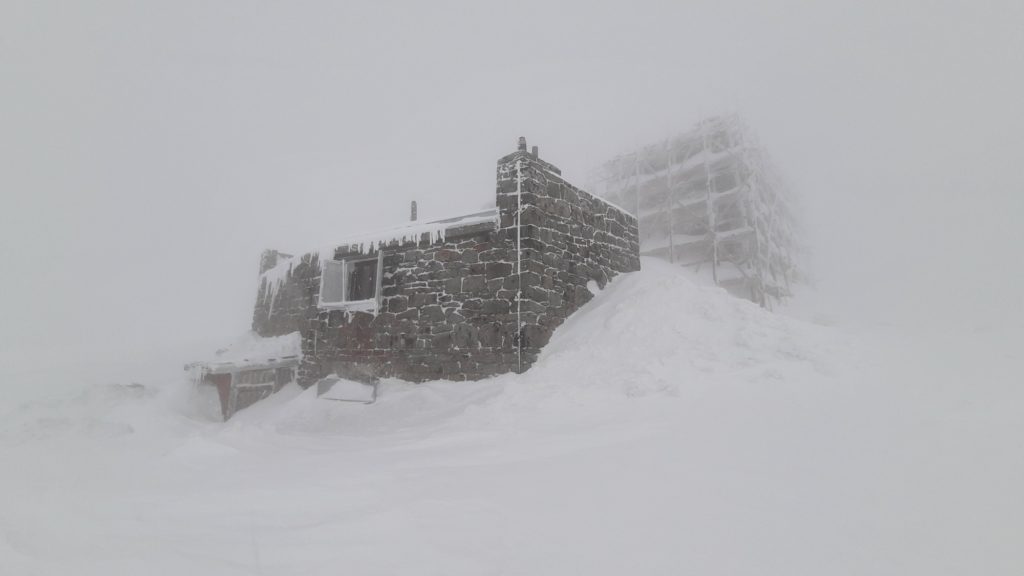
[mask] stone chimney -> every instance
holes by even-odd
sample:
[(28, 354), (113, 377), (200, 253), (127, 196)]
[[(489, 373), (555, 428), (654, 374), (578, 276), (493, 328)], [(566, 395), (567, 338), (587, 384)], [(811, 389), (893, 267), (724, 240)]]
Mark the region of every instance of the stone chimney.
[(260, 260), (259, 273), (261, 274), (275, 267), (280, 260), (291, 258), (292, 255), (280, 252), (276, 250), (269, 249), (262, 252)]

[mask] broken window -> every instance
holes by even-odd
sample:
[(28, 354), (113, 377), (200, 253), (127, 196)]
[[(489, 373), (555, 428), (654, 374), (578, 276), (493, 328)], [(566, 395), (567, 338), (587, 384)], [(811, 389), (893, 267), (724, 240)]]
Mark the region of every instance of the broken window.
[(381, 256), (379, 252), (377, 257), (371, 258), (340, 260), (326, 260), (322, 264), (321, 286), (319, 303), (321, 307), (330, 307), (349, 308), (353, 305), (366, 306), (376, 304), (379, 295)]

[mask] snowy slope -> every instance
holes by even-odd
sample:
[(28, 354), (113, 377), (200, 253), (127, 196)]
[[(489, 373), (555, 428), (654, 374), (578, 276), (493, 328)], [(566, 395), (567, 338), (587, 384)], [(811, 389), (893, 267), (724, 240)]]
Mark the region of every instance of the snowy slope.
[(906, 333), (894, 328), (850, 329), (822, 326), (771, 314), (714, 288), (695, 285), (684, 271), (647, 259), (642, 272), (619, 278), (560, 329), (532, 371), (476, 383), (383, 384), (377, 404), (358, 405), (317, 400), (312, 392), (291, 388), (239, 414), (225, 425), (215, 421), (211, 398), (196, 398), (177, 380), (155, 390), (110, 385), (62, 398), (1, 407), (0, 446), (0, 574), (594, 574), (1024, 574), (1024, 456), (1019, 336), (984, 333)]

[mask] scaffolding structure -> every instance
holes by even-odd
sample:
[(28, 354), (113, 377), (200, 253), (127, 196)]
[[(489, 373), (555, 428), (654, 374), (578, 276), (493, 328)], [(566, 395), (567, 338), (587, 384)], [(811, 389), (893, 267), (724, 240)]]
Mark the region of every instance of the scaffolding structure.
[(609, 200), (634, 211), (639, 220), (641, 253), (709, 272), (715, 283), (766, 308), (791, 293), (791, 285), (797, 278), (795, 219), (788, 190), (771, 166), (750, 130), (736, 115), (706, 118), (688, 132), (618, 157), (604, 164), (592, 177), (593, 191)]

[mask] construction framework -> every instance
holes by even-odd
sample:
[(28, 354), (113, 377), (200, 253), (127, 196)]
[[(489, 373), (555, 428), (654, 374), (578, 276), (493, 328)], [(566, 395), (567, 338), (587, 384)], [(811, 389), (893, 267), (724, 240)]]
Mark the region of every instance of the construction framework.
[(788, 189), (771, 166), (750, 130), (736, 115), (706, 118), (688, 132), (618, 157), (604, 164), (591, 177), (593, 191), (613, 202), (634, 210), (639, 220), (641, 253), (709, 272), (715, 283), (766, 308), (791, 293), (791, 285), (798, 278), (796, 224)]

